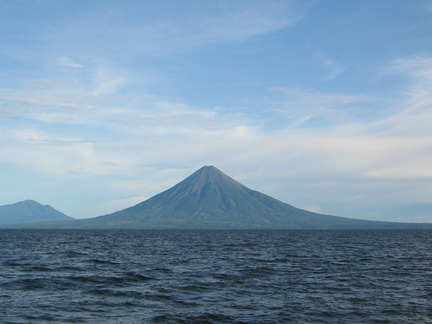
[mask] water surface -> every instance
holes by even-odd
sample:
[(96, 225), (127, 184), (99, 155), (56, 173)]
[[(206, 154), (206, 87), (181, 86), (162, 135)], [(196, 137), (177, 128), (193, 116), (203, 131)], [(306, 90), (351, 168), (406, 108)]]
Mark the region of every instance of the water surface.
[(432, 323), (432, 231), (156, 231), (0, 230), (0, 318), (3, 323), (265, 323), (287, 322), (300, 323)]

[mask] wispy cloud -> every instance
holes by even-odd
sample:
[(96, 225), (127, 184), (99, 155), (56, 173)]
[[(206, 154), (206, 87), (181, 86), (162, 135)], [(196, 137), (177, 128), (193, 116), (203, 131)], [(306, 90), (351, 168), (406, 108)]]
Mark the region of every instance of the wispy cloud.
[(92, 92), (94, 96), (98, 97), (102, 95), (110, 95), (118, 91), (120, 87), (125, 85), (126, 81), (119, 73), (111, 70), (108, 68), (100, 67), (96, 69), (94, 77), (94, 88)]
[(293, 121), (292, 127), (298, 127), (303, 125), (312, 118), (329, 121), (333, 124), (343, 122), (352, 122), (370, 111), (365, 111), (366, 107), (365, 103), (369, 103), (377, 99), (367, 95), (358, 94), (354, 94), (321, 92), (309, 89), (301, 89), (271, 88), (274, 92), (282, 94), (279, 105), (274, 109), (284, 114), (286, 118)]
[(432, 94), (430, 90), (432, 87), (432, 57), (418, 56), (416, 57), (402, 58), (394, 60), (389, 68), (389, 72), (402, 74), (408, 76), (411, 80), (411, 84), (404, 94), (410, 98), (408, 109), (410, 110), (428, 107), (432, 102)]
[(64, 66), (70, 68), (81, 68), (84, 66), (76, 62), (72, 59), (68, 57), (62, 56), (57, 58), (57, 61), (60, 66)]
[(394, 113), (390, 116), (377, 122), (375, 126), (385, 132), (398, 136), (412, 138), (419, 137), (432, 138), (432, 130), (430, 126), (432, 118), (432, 94), (430, 90), (432, 87), (432, 57), (420, 56), (422, 57), (411, 57), (395, 59), (385, 72), (395, 75), (396, 74), (407, 79), (407, 84), (396, 93), (400, 101), (399, 105), (394, 109)]
[(336, 78), (341, 74), (346, 71), (346, 67), (339, 63), (335, 60), (327, 56), (322, 53), (318, 53), (317, 55), (316, 53), (316, 58), (317, 62), (321, 65), (325, 72), (325, 75), (324, 79), (328, 80), (332, 80)]
[[(48, 35), (49, 41), (53, 46), (51, 50), (55, 52), (72, 53), (76, 52), (75, 48), (79, 48), (82, 54), (119, 58), (119, 55), (128, 57), (137, 55), (141, 56), (170, 55), (214, 44), (226, 42), (241, 41), (288, 27), (301, 19), (306, 11), (315, 1), (285, 1), (262, 2), (250, 1), (238, 7), (235, 2), (219, 1), (209, 4), (201, 5), (197, 3), (194, 10), (187, 12), (189, 19), (182, 19), (183, 15), (177, 11), (182, 7), (167, 5), (162, 9), (168, 13), (166, 19), (125, 19), (130, 13), (127, 8), (118, 7), (116, 12), (108, 10), (104, 6), (96, 9), (99, 13), (89, 22), (88, 17), (79, 17), (74, 21), (69, 21), (63, 25), (61, 29)], [(152, 8), (144, 6), (136, 9), (142, 11), (142, 15), (147, 17)], [(117, 23), (113, 29), (113, 21), (122, 21), (122, 25)], [(63, 42), (64, 38), (68, 39), (68, 45)], [(63, 63), (72, 63), (65, 59)], [(171, 11), (178, 13), (170, 15)]]

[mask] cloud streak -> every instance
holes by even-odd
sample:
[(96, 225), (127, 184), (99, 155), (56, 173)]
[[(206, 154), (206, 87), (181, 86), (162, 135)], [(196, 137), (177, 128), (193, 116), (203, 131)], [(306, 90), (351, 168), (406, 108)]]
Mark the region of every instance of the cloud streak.
[[(307, 9), (312, 5), (315, 1), (305, 1), (301, 4), (295, 1), (282, 1), (264, 2), (248, 1), (239, 6), (232, 2), (222, 1), (216, 1), (208, 4), (195, 3), (195, 9), (187, 12), (189, 19), (181, 19), (181, 8), (176, 4), (167, 4), (163, 6), (156, 2), (150, 2), (148, 6), (137, 9), (136, 17), (128, 18), (130, 14), (129, 10), (123, 6), (116, 6), (115, 14), (103, 4), (94, 8), (97, 12), (92, 19), (80, 17), (66, 23), (59, 30), (47, 32), (45, 42), (52, 44), (51, 50), (66, 53), (75, 53), (74, 49), (79, 43), (80, 52), (90, 56), (103, 56), (119, 59), (120, 55), (126, 57), (137, 56), (165, 56), (180, 52), (187, 52), (213, 44), (228, 43), (243, 41), (288, 27), (301, 19)], [(166, 14), (168, 19), (155, 19), (148, 16), (154, 10), (158, 10), (161, 5)], [(63, 58), (63, 64), (69, 64), (74, 61), (69, 58), (66, 62)], [(83, 44), (88, 49), (82, 52)], [(67, 44), (63, 42), (65, 38), (69, 40)], [(143, 19), (139, 16), (145, 17), (151, 19)], [(118, 19), (123, 24), (117, 24)], [(116, 24), (116, 28), (111, 27)]]

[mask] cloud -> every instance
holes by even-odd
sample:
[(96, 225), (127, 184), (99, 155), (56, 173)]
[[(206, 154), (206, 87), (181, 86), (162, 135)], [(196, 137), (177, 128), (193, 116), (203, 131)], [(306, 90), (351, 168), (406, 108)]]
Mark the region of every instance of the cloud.
[(95, 84), (93, 89), (92, 94), (97, 97), (103, 95), (109, 95), (113, 94), (118, 91), (121, 87), (125, 85), (126, 79), (121, 76), (119, 72), (116, 72), (108, 68), (104, 67), (100, 67), (95, 70), (94, 81)]
[(81, 68), (84, 66), (76, 62), (72, 59), (68, 57), (67, 57), (62, 56), (57, 59), (58, 64), (61, 66), (72, 68)]
[(284, 28), (295, 22), (299, 19), (300, 14), (296, 13), (293, 17), (278, 15), (273, 12), (260, 11), (255, 9), (248, 11), (230, 12), (225, 15), (208, 17), (199, 21), (188, 28), (198, 31), (198, 35), (195, 33), (194, 39), (190, 39), (191, 43), (201, 44), (204, 43), (212, 43), (228, 41), (242, 41), (252, 37), (271, 32)]
[(388, 69), (389, 73), (401, 74), (407, 76), (411, 79), (411, 83), (407, 90), (404, 93), (405, 96), (409, 97), (408, 106), (404, 112), (412, 112), (415, 110), (421, 110), (427, 107), (429, 108), (432, 103), (432, 94), (430, 90), (432, 86), (432, 57), (427, 57), (418, 56), (416, 57), (402, 58), (394, 60)]
[(20, 167), (27, 170), (48, 175), (64, 176), (71, 175), (84, 175), (95, 176), (113, 174), (128, 166), (128, 160), (120, 156), (104, 151), (103, 147), (103, 143), (96, 143), (87, 142), (83, 139), (78, 137), (73, 138), (69, 137), (59, 137), (60, 133), (43, 131), (28, 127), (21, 127), (4, 132), (1, 138), (6, 144), (0, 147), (0, 152), (4, 156), (3, 161)]
[(318, 62), (324, 69), (326, 73), (325, 79), (328, 80), (332, 80), (336, 79), (339, 75), (346, 71), (346, 67), (337, 62), (333, 59), (328, 57), (321, 53), (316, 54), (316, 59)]
[[(67, 73), (58, 78), (44, 79), (33, 79), (23, 80), (13, 88), (0, 88), (0, 116), (9, 117), (22, 117), (37, 121), (52, 123), (77, 124), (90, 124), (99, 123), (100, 116), (110, 116), (117, 114), (119, 109), (115, 109), (119, 99), (125, 107), (123, 113), (127, 112), (127, 104), (124, 100), (128, 95), (118, 93), (134, 79), (122, 71), (99, 63), (93, 64), (80, 65), (79, 72), (70, 77)], [(75, 66), (66, 65), (65, 69), (76, 69)]]
[[(90, 98), (82, 93), (81, 90), (76, 88), (72, 85), (64, 87), (64, 85), (56, 85), (53, 81), (50, 85), (43, 88), (21, 89), (0, 89), (0, 98), (4, 103), (2, 109), (2, 113), (7, 111), (11, 114), (20, 114), (26, 111), (30, 111), (39, 107), (46, 109), (50, 107), (81, 108), (90, 108), (92, 107)], [(15, 111), (10, 107), (17, 107), (17, 105), (21, 108)]]
[(353, 94), (321, 92), (315, 90), (294, 88), (272, 88), (271, 90), (281, 95), (280, 103), (274, 110), (284, 115), (288, 119), (293, 121), (292, 127), (298, 127), (302, 126), (312, 119), (318, 119), (332, 123), (351, 122), (355, 120), (369, 112), (365, 105), (377, 100), (370, 96), (359, 94)]
[[(102, 57), (120, 60), (170, 55), (181, 52), (186, 52), (211, 45), (243, 41), (251, 38), (283, 29), (299, 21), (315, 1), (295, 1), (287, 0), (267, 2), (257, 1), (249, 1), (238, 3), (230, 1), (217, 1), (209, 3), (195, 3), (193, 7), (173, 5), (168, 3), (162, 6), (157, 3), (144, 5), (118, 6), (114, 3), (109, 6), (95, 6), (93, 15), (79, 15), (63, 23), (59, 29), (46, 35), (44, 42), (50, 44), (50, 51), (61, 54), (61, 64), (72, 66), (78, 65), (71, 57), (65, 57), (65, 53), (79, 53), (84, 56)], [(164, 15), (152, 14), (164, 11)], [(69, 40), (65, 45), (64, 39)]]
[(400, 58), (393, 61), (386, 71), (387, 75), (393, 76), (397, 75), (408, 81), (393, 95), (399, 100), (393, 110), (393, 114), (376, 122), (372, 125), (376, 131), (384, 132), (390, 136), (398, 136), (404, 138), (422, 138), (429, 139), (432, 135), (432, 130), (429, 123), (432, 119), (432, 94), (430, 90), (432, 87), (432, 58), (423, 56)]

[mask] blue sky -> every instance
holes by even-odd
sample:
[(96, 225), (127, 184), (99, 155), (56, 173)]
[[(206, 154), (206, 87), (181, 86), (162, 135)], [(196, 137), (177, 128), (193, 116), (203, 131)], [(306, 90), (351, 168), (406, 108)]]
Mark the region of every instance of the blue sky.
[(50, 205), (73, 217), (80, 218), (98, 216), (131, 206), (171, 187), (204, 165), (213, 165), (247, 186), (298, 207), (323, 213), (357, 218), (396, 221), (432, 222), (432, 1), (420, 0), (345, 1), (341, 0), (223, 1), (160, 1), (0, 0), (0, 205), (31, 199)]

